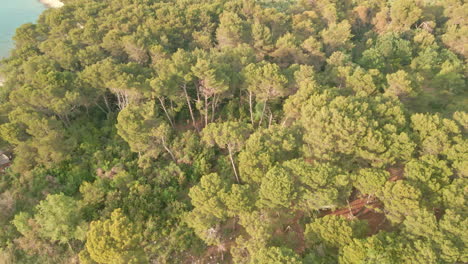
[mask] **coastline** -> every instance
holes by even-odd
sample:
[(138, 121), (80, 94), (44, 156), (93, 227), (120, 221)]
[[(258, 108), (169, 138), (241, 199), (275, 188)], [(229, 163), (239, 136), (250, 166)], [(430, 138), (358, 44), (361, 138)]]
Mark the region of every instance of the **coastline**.
[(59, 8), (63, 6), (64, 5), (63, 2), (62, 2), (58, 0), (39, 0), (39, 2), (43, 4), (47, 7), (52, 8)]

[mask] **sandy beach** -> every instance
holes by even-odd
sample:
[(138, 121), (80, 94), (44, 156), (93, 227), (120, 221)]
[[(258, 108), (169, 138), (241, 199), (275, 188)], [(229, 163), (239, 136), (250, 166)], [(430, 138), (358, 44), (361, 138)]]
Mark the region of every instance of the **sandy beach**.
[(61, 1), (57, 0), (39, 0), (39, 2), (40, 2), (48, 7), (53, 8), (59, 8), (63, 6), (64, 5)]

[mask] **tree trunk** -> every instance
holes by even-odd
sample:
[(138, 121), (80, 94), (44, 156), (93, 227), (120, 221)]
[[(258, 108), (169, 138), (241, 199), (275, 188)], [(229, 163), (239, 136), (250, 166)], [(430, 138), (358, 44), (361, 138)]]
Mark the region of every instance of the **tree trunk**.
[(69, 127), (70, 126), (70, 122), (68, 118), (68, 115), (66, 114), (62, 115), (58, 114), (57, 115), (62, 122), (64, 123), (65, 127)]
[(104, 93), (103, 95), (105, 104), (109, 114), (111, 111), (107, 97), (108, 96)]
[(76, 254), (75, 250), (74, 250), (69, 241), (67, 241), (68, 246), (70, 250), (71, 250), (73, 254)]
[(266, 109), (268, 99), (266, 100), (265, 100), (261, 116), (261, 118), (258, 125), (260, 127), (263, 121), (264, 114)]
[(194, 116), (193, 110), (191, 104), (190, 99), (187, 92), (186, 85), (185, 83), (182, 87), (186, 98), (187, 103), (190, 113), (193, 124), (193, 125), (198, 132), (199, 132), (199, 130), (197, 126), (196, 127), (196, 122)]
[(233, 169), (237, 182), (237, 183), (241, 183), (240, 182), (237, 171), (233, 158), (231, 148), (228, 144), (228, 148), (229, 156)]
[(98, 102), (95, 103), (95, 104), (101, 111), (107, 115), (108, 113), (105, 109), (100, 106)]
[(129, 95), (124, 91), (118, 89), (114, 90), (114, 91), (117, 97), (118, 101), (118, 106), (120, 110), (122, 110), (127, 106), (128, 106), (130, 101), (129, 99)]
[(123, 109), (122, 104), (122, 100), (120, 94), (121, 93), (116, 92), (116, 94), (118, 102), (117, 102), (119, 110), (122, 110)]
[(249, 104), (250, 116), (252, 125), (254, 125), (253, 111), (252, 102), (252, 93), (253, 92), (249, 91)]
[(177, 162), (173, 153), (172, 152), (167, 146), (165, 142), (165, 139), (163, 138), (161, 138), (162, 144), (164, 148), (170, 155), (172, 159), (176, 164)]
[(218, 102), (219, 96), (216, 96), (215, 94), (212, 104), (212, 109), (211, 118), (211, 122), (215, 122), (214, 121), (215, 110)]
[(243, 102), (242, 97), (243, 99), (242, 94), (242, 89), (239, 89), (239, 109), (242, 109), (243, 105)]
[(207, 126), (208, 122), (208, 114), (209, 110), (208, 105), (208, 99), (207, 95), (204, 95), (205, 107), (205, 127)]
[(68, 126), (72, 125), (71, 124), (68, 114), (65, 114), (65, 118), (67, 125)]
[(174, 125), (172, 120), (166, 108), (164, 101), (164, 99), (160, 97), (158, 97), (159, 102), (160, 100), (161, 105), (172, 128), (174, 128)]
[(272, 123), (273, 118), (273, 114), (270, 109), (269, 113), (270, 111), (270, 114), (268, 128), (270, 128)]
[(130, 105), (131, 100), (132, 98), (127, 91), (124, 90), (122, 93), (123, 93), (123, 96), (125, 99), (124, 103), (125, 102), (124, 108)]
[(284, 127), (285, 127), (286, 123), (288, 120), (288, 118), (285, 118), (282, 123), (281, 126)]
[(200, 94), (199, 87), (195, 81), (195, 85), (197, 97), (197, 101), (198, 101), (202, 100), (200, 98)]

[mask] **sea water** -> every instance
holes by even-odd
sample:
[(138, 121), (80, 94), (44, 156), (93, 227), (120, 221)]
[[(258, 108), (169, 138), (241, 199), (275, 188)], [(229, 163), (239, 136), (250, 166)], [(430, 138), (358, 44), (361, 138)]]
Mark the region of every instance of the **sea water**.
[(37, 0), (0, 0), (0, 58), (8, 57), (10, 50), (14, 47), (14, 43), (12, 39), (15, 33), (16, 28), (23, 24), (31, 22), (36, 22), (39, 16), (46, 8), (46, 7)]

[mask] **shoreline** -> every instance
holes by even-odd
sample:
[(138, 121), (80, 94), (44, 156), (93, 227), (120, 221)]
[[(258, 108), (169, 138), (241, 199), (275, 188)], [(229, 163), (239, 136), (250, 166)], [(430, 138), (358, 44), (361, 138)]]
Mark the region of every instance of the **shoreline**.
[(40, 0), (38, 1), (47, 7), (50, 8), (59, 8), (63, 6), (64, 4), (64, 3), (58, 0)]
[[(64, 6), (64, 3), (60, 0), (36, 0), (46, 8), (59, 8)], [(10, 54), (12, 48), (14, 48), (15, 47), (11, 47), (10, 49), (10, 53), (5, 50), (5, 54), (3, 54), (3, 50), (4, 51), (2, 48), (2, 52), (0, 55), (0, 61), (9, 57), (12, 54)], [(0, 87), (4, 85), (5, 81), (5, 78), (1, 76), (0, 77)], [(9, 41), (5, 41), (5, 46), (10, 46), (11, 38)], [(2, 41), (2, 46), (3, 44), (3, 39)], [(40, 9), (43, 10), (43, 8)]]

